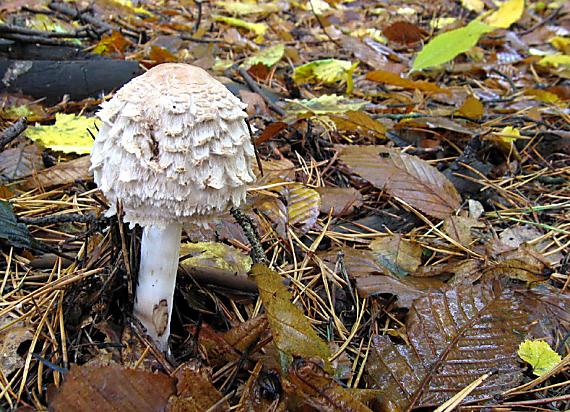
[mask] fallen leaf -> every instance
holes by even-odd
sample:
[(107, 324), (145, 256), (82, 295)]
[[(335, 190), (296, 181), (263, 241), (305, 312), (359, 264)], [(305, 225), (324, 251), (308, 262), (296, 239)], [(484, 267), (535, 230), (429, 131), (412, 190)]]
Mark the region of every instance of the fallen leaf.
[(508, 28), (522, 17), (524, 11), (525, 1), (523, 0), (507, 0), (501, 4), (497, 10), (484, 19), (485, 23), (492, 27), (508, 29)]
[(347, 84), (347, 92), (350, 93), (352, 81), (352, 74), (358, 64), (346, 60), (330, 59), (314, 61), (294, 68), (293, 78), (296, 83), (301, 84), (314, 81), (326, 83), (334, 83), (346, 80)]
[(72, 114), (56, 113), (55, 117), (56, 121), (54, 125), (50, 126), (43, 126), (37, 125), (26, 130), (26, 136), (32, 140), (37, 142), (43, 146), (53, 150), (68, 153), (86, 154), (90, 153), (94, 142), (93, 138), (88, 131), (89, 128), (95, 130), (99, 122), (94, 118), (88, 118), (84, 116), (77, 116)]
[(517, 353), (519, 357), (532, 366), (534, 375), (540, 376), (548, 372), (561, 362), (561, 356), (553, 350), (547, 342), (540, 340), (525, 340), (519, 347)]
[(445, 233), (460, 244), (467, 247), (473, 242), (473, 237), (470, 230), (475, 227), (484, 227), (484, 225), (480, 223), (475, 219), (468, 217), (451, 215), (445, 218), (443, 229)]
[(169, 397), (175, 393), (175, 380), (167, 375), (142, 370), (128, 369), (116, 366), (98, 367), (89, 367), (72, 365), (70, 372), (66, 375), (63, 385), (58, 389), (54, 390), (48, 394), (48, 402), (50, 409), (55, 412), (72, 411), (88, 411), (95, 410), (103, 412), (131, 411), (150, 412), (165, 410)]
[(419, 42), (426, 33), (416, 25), (405, 21), (399, 21), (391, 24), (384, 28), (382, 32), (386, 38), (392, 41), (405, 44), (409, 44)]
[(523, 377), (516, 351), (528, 326), (528, 317), (520, 299), (512, 290), (497, 280), (476, 285), (453, 288), (443, 292), (433, 292), (415, 301), (410, 310), (406, 324), (406, 329), (410, 346), (394, 344), (387, 336), (375, 336), (367, 363), (370, 388), (382, 390), (383, 396), (377, 399), (386, 410), (400, 410), (440, 405), (485, 373), (496, 372), (465, 398), (466, 402), (492, 396), (516, 385)]
[(1, 180), (6, 180), (11, 181), (19, 179), (29, 175), (44, 168), (41, 156), (41, 152), (35, 143), (30, 145), (20, 146), (14, 148), (3, 150), (0, 154), (0, 176)]
[(560, 67), (569, 68), (570, 66), (570, 56), (561, 54), (553, 54), (555, 55), (545, 56), (537, 63), (543, 66), (550, 66), (556, 68)]
[(259, 136), (255, 142), (257, 145), (270, 140), (274, 137), (280, 132), (288, 127), (288, 124), (284, 122), (272, 122), (267, 125), (260, 136)]
[(92, 179), (92, 173), (89, 169), (91, 164), (89, 156), (84, 156), (68, 161), (63, 161), (54, 166), (51, 167), (34, 174), (22, 182), (22, 187), (27, 190), (31, 190), (38, 187), (49, 188), (57, 185), (61, 185), (73, 183), (78, 180), (87, 180)]
[[(439, 218), (444, 218), (451, 215), (460, 205), (461, 198), (452, 184), (446, 177), (435, 168), (417, 157), (401, 153), (383, 146), (347, 146), (337, 145), (340, 154), (339, 159), (347, 164), (353, 171), (377, 187), (386, 190), (391, 194), (400, 198), (411, 205), (432, 216)], [(388, 155), (384, 157), (380, 155)]]
[(314, 189), (319, 193), (321, 201), (320, 208), (321, 213), (326, 214), (330, 213), (332, 209), (332, 215), (336, 217), (350, 215), (354, 210), (356, 208), (361, 206), (363, 202), (362, 194), (357, 190), (353, 188), (322, 187)]
[(124, 37), (119, 31), (114, 31), (110, 34), (103, 35), (95, 47), (92, 52), (96, 54), (107, 55), (118, 54), (122, 54), (132, 43)]
[(477, 20), (472, 20), (467, 26), (440, 34), (435, 37), (426, 45), (422, 49), (415, 59), (412, 66), (412, 70), (420, 70), (444, 64), (450, 61), (460, 54), (467, 51), (476, 45), (482, 35), (494, 30), (494, 28)]
[[(27, 341), (33, 340), (33, 332), (31, 328), (27, 326), (22, 326), (22, 322), (5, 328), (1, 325), (3, 330), (0, 334), (0, 372), (6, 377), (16, 370), (24, 367), (25, 360), (18, 352), (20, 348), (20, 345)], [(2, 323), (5, 323), (3, 318)]]
[(449, 90), (441, 88), (435, 84), (424, 81), (415, 81), (403, 78), (398, 74), (381, 70), (376, 70), (368, 73), (367, 72), (366, 79), (381, 83), (384, 83), (408, 89), (413, 89), (427, 92), (451, 94)]
[(210, 374), (207, 369), (196, 360), (192, 360), (178, 368), (175, 376), (177, 380), (176, 387), (177, 391), (176, 395), (169, 398), (166, 412), (201, 412), (205, 411), (218, 412), (226, 411), (230, 408), (227, 400), (222, 401), (223, 397), (218, 390), (214, 387)]
[(481, 13), (483, 10), (485, 6), (484, 2), (481, 0), (461, 0), (462, 6), (471, 11), (473, 11), (477, 13)]
[(468, 96), (466, 100), (458, 110), (458, 114), (462, 115), (469, 118), (476, 119), (481, 119), (484, 114), (484, 107), (480, 100), (473, 96)]
[(282, 9), (278, 3), (251, 3), (240, 1), (242, 2), (226, 1), (218, 1), (213, 4), (215, 4), (222, 7), (229, 13), (237, 15), (263, 14), (270, 13), (275, 13), (280, 11)]
[(258, 36), (256, 40), (261, 41), (268, 29), (267, 24), (263, 23), (252, 23), (241, 19), (217, 15), (213, 15), (212, 17), (214, 21), (223, 23), (248, 30), (254, 33)]
[(4, 239), (11, 245), (15, 247), (30, 248), (34, 242), (29, 233), (27, 226), (22, 223), (18, 223), (10, 203), (0, 199), (0, 239)]
[(230, 276), (243, 276), (249, 272), (252, 263), (250, 256), (227, 244), (216, 242), (202, 242), (190, 243), (181, 243), (180, 255), (183, 257), (180, 262), (180, 264), (190, 269), (198, 269), (202, 271), (217, 271), (226, 273)]
[(311, 113), (316, 115), (344, 113), (350, 111), (357, 111), (364, 107), (369, 102), (361, 100), (350, 100), (344, 97), (336, 95), (325, 95), (327, 94), (312, 99), (286, 100), (289, 104), (287, 110), (290, 114), (296, 114)]
[(391, 273), (398, 276), (403, 276), (416, 271), (421, 263), (422, 249), (418, 243), (404, 239), (400, 234), (393, 234), (373, 240), (369, 245), (369, 247), (381, 266), (385, 267)]
[(246, 69), (257, 64), (262, 64), (268, 67), (271, 67), (276, 64), (281, 60), (284, 55), (285, 49), (285, 44), (277, 44), (277, 45), (265, 48), (260, 51), (254, 55), (249, 57), (243, 62), (242, 66)]
[(331, 371), (331, 367), (328, 361), (330, 354), (328, 346), (316, 333), (302, 311), (291, 302), (291, 295), (284, 284), (281, 276), (263, 264), (255, 264), (252, 269), (251, 275), (258, 285), (260, 297), (264, 305), (273, 337), (273, 341), (282, 356), (282, 366), (284, 372), (288, 369), (294, 357), (311, 358), (315, 357), (323, 360), (325, 371)]
[(376, 138), (383, 139), (385, 138), (386, 128), (383, 124), (374, 119), (364, 112), (360, 111), (349, 111), (340, 116), (338, 115), (330, 116), (337, 126), (338, 129), (357, 134), (364, 133)]

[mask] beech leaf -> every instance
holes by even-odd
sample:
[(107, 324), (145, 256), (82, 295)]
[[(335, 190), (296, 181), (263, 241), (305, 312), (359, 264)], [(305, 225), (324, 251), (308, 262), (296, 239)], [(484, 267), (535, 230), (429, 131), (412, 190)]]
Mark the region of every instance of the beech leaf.
[(451, 94), (449, 90), (441, 88), (435, 84), (425, 81), (416, 81), (400, 77), (400, 75), (392, 72), (381, 70), (376, 70), (368, 73), (367, 72), (366, 79), (380, 83), (383, 83), (409, 89), (414, 89), (426, 92), (441, 93)]
[(56, 113), (55, 117), (56, 121), (54, 125), (48, 126), (43, 126), (37, 125), (26, 130), (26, 136), (32, 140), (52, 150), (67, 153), (87, 154), (91, 152), (94, 140), (88, 131), (89, 128), (94, 129), (97, 125), (99, 121), (94, 118), (90, 118), (83, 116), (77, 116), (72, 114)]
[(476, 45), (482, 35), (494, 30), (494, 28), (477, 20), (472, 20), (467, 26), (440, 34), (433, 38), (420, 52), (417, 56), (412, 66), (412, 70), (421, 70), (447, 63), (460, 54), (467, 51)]
[(516, 351), (527, 329), (528, 319), (521, 297), (496, 279), (478, 285), (461, 286), (442, 292), (433, 292), (415, 301), (409, 313), (406, 328), (410, 346), (395, 344), (386, 336), (375, 336), (367, 365), (371, 388), (383, 390), (383, 396), (380, 400), (388, 410), (399, 410), (440, 405), (485, 373), (496, 372), (465, 398), (467, 402), (500, 393), (518, 384), (523, 377)]
[[(401, 153), (383, 146), (370, 145), (366, 146), (348, 146), (336, 145), (340, 153), (339, 159), (347, 164), (353, 171), (377, 187), (386, 190), (391, 194), (400, 198), (412, 206), (417, 208), (425, 213), (437, 218), (444, 218), (451, 215), (460, 205), (461, 198), (452, 183), (441, 173), (435, 168), (417, 157)], [(382, 158), (381, 154), (388, 155)]]
[(524, 11), (524, 7), (525, 3), (524, 0), (508, 0), (503, 2), (497, 10), (485, 18), (485, 23), (492, 27), (499, 28), (507, 29), (508, 28), (522, 17)]

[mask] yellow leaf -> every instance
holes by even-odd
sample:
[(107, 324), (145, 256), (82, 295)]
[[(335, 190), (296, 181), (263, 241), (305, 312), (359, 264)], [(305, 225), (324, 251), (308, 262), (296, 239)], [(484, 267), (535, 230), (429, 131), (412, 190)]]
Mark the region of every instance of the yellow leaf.
[(519, 347), (517, 353), (519, 357), (532, 366), (534, 375), (540, 376), (548, 372), (561, 362), (561, 356), (552, 349), (547, 342), (538, 340), (533, 341), (529, 340), (525, 340)]
[(465, 101), (461, 107), (459, 108), (458, 113), (464, 116), (471, 118), (478, 119), (482, 118), (484, 111), (484, 106), (477, 98), (473, 96), (469, 96)]
[(482, 12), (484, 8), (484, 2), (481, 0), (461, 0), (462, 6), (471, 11), (478, 13)]
[(542, 101), (548, 103), (557, 103), (561, 102), (559, 96), (554, 93), (545, 90), (539, 89), (527, 89), (524, 94), (526, 95), (535, 97), (536, 100)]
[(212, 17), (216, 21), (224, 23), (233, 26), (246, 29), (253, 32), (259, 36), (258, 39), (262, 38), (268, 30), (268, 26), (264, 23), (254, 23), (235, 18), (216, 15)]
[(557, 69), (560, 65), (565, 68), (570, 68), (570, 56), (566, 55), (558, 54), (554, 54), (556, 55), (545, 56), (537, 63), (544, 66), (551, 66)]
[(496, 134), (497, 136), (506, 142), (513, 142), (517, 140), (521, 136), (519, 130), (510, 126), (508, 126), (504, 128), (503, 129), (500, 133)]
[(270, 47), (264, 49), (252, 56), (247, 58), (243, 63), (242, 66), (248, 68), (254, 65), (258, 64), (262, 64), (268, 67), (272, 66), (279, 62), (283, 56), (285, 51), (285, 44), (277, 44), (277, 45)]
[(416, 81), (400, 77), (400, 74), (382, 70), (374, 70), (366, 74), (366, 79), (377, 82), (384, 83), (408, 89), (415, 89), (427, 92), (451, 94), (449, 90), (441, 88), (435, 84), (425, 81)]
[(570, 54), (570, 37), (566, 37), (556, 36), (549, 40), (552, 46), (559, 50), (563, 53), (567, 55)]
[(279, 12), (282, 8), (276, 3), (248, 3), (244, 2), (224, 1), (219, 1), (214, 4), (221, 6), (228, 12), (237, 15), (246, 15), (253, 14), (272, 13)]
[(145, 15), (149, 17), (153, 17), (154, 16), (151, 12), (147, 10), (142, 7), (138, 7), (133, 4), (132, 0), (113, 0), (113, 2), (120, 5), (130, 9), (135, 13)]
[(361, 100), (349, 100), (341, 96), (335, 95), (323, 95), (317, 98), (297, 100), (289, 100), (287, 111), (293, 114), (310, 113), (317, 115), (340, 113), (344, 113), (348, 111), (357, 111), (364, 107), (368, 102)]
[(510, 26), (521, 18), (524, 11), (524, 0), (508, 0), (501, 4), (498, 10), (497, 10), (491, 14), (485, 19), (485, 23), (493, 27), (498, 28), (509, 28)]
[(334, 59), (325, 59), (323, 60), (318, 60), (296, 67), (294, 70), (293, 78), (296, 83), (304, 83), (310, 81), (321, 81), (325, 83), (334, 83), (339, 81), (346, 80), (348, 92), (350, 92), (352, 87), (352, 74), (358, 63), (352, 64), (350, 61)]
[(88, 129), (90, 128), (94, 130), (99, 121), (94, 118), (89, 118), (82, 116), (78, 116), (71, 114), (66, 114), (58, 113), (56, 116), (56, 124), (49, 126), (37, 126), (28, 128), (26, 132), (27, 137), (43, 146), (53, 150), (68, 153), (86, 154), (90, 153), (93, 143), (93, 137), (89, 134)]

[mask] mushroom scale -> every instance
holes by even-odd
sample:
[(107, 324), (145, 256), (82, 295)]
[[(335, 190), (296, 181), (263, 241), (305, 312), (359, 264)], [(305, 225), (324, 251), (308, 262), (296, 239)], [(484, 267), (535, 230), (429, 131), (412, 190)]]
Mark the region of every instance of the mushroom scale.
[(172, 222), (199, 222), (209, 216), (218, 214), (243, 202), (246, 194), (246, 185), (255, 179), (251, 166), (255, 155), (245, 120), (244, 104), (220, 83), (200, 68), (185, 64), (170, 63), (157, 66), (123, 86), (110, 101), (105, 102), (97, 115), (103, 121), (94, 145), (91, 158), (95, 181), (111, 203), (108, 215), (116, 214), (115, 203), (120, 198), (125, 213), (124, 220), (130, 224), (165, 226)]

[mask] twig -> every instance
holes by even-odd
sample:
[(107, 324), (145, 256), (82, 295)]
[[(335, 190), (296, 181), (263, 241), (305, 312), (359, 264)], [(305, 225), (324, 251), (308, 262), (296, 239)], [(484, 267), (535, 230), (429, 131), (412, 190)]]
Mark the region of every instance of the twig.
[(21, 117), (15, 122), (1, 133), (0, 134), (0, 151), (2, 151), (6, 145), (7, 145), (22, 133), (27, 127), (27, 117)]
[(240, 67), (239, 66), (238, 71), (243, 78), (246, 82), (249, 88), (254, 92), (260, 95), (271, 109), (281, 116), (283, 116), (287, 113), (284, 110), (272, 102), (265, 94), (254, 79), (250, 76), (244, 68)]
[(96, 27), (100, 29), (104, 32), (113, 30), (116, 28), (111, 25), (97, 18), (96, 17), (80, 11), (63, 3), (56, 2), (52, 2), (47, 6), (52, 10), (61, 13), (75, 20), (78, 20), (85, 24), (89, 24)]
[(19, 34), (29, 36), (38, 36), (46, 38), (74, 38), (89, 37), (85, 30), (79, 30), (72, 32), (65, 33), (59, 32), (49, 31), (45, 31), (30, 29), (14, 25), (4, 24), (0, 24), (0, 33)]
[(251, 256), (254, 263), (266, 263), (267, 259), (255, 227), (251, 219), (237, 208), (232, 208), (230, 212), (236, 221), (241, 227), (245, 234), (251, 246)]
[(39, 217), (18, 217), (18, 220), (23, 223), (30, 225), (44, 225), (60, 223), (67, 223), (74, 222), (80, 223), (93, 222), (97, 220), (95, 213), (91, 212), (86, 214), (72, 213), (68, 214), (54, 215)]
[(39, 44), (53, 46), (73, 47), (77, 47), (78, 45), (70, 42), (51, 38), (39, 36), (35, 36), (19, 34), (11, 33), (4, 33), (0, 32), (0, 37), (5, 39), (12, 40), (24, 43)]
[(193, 33), (196, 33), (198, 30), (201, 22), (202, 16), (202, 0), (197, 0), (195, 1), (197, 8), (197, 16), (195, 24), (193, 29)]

